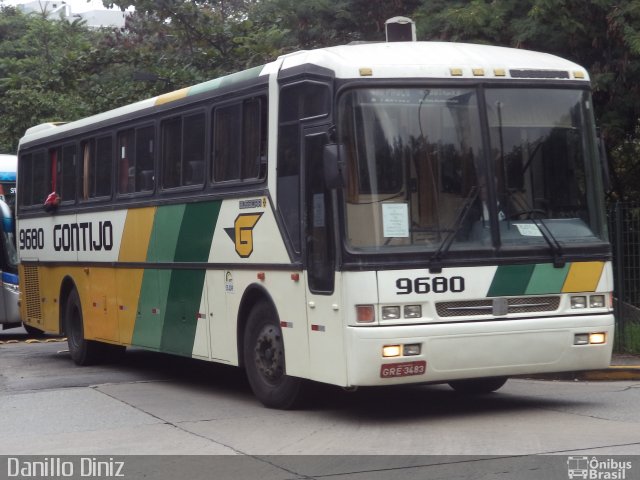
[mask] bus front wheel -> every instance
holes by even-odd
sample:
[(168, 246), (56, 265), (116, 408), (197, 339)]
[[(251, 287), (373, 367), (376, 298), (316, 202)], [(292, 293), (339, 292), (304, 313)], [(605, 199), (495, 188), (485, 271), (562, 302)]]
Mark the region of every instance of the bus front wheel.
[(454, 389), (455, 391), (466, 394), (486, 394), (491, 393), (501, 388), (505, 384), (508, 379), (507, 377), (490, 377), (488, 378), (481, 378), (464, 380), (460, 380), (449, 382), (450, 387)]
[(248, 381), (255, 395), (267, 408), (288, 409), (294, 408), (298, 404), (301, 394), (303, 379), (286, 375), (284, 344), (283, 338), (277, 315), (269, 303), (261, 302), (254, 306), (249, 315), (244, 337), (244, 362)]

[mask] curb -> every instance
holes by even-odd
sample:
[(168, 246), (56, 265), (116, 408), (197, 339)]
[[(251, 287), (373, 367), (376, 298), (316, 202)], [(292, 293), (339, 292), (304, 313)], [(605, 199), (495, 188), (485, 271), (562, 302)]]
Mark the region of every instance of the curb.
[(520, 378), (526, 378), (544, 380), (577, 381), (640, 381), (640, 366), (628, 366), (622, 365), (620, 366), (611, 366), (605, 369), (582, 371), (529, 375), (525, 375)]
[(0, 345), (7, 344), (15, 344), (24, 343), (28, 344), (43, 343), (51, 343), (66, 342), (68, 338), (51, 338), (40, 340), (31, 338), (23, 340), (12, 339), (4, 341), (0, 339)]

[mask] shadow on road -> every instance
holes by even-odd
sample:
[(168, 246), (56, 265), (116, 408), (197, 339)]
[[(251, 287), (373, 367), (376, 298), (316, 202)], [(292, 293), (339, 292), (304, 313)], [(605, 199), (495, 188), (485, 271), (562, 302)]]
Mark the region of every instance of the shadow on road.
[[(114, 383), (166, 381), (200, 392), (256, 402), (242, 370), (236, 367), (132, 348), (116, 363), (84, 367), (77, 367), (69, 356), (66, 343), (22, 345), (30, 336), (19, 334), (8, 336), (20, 345), (0, 345), (3, 351), (3, 361), (0, 367), (0, 389), (17, 391), (53, 388), (83, 387)], [(323, 412), (346, 419), (371, 419), (381, 422), (399, 422), (422, 418), (485, 414), (498, 411), (514, 413), (535, 408), (553, 408), (588, 404), (588, 400), (581, 400), (579, 396), (564, 397), (560, 400), (509, 392), (509, 381), (502, 391), (486, 395), (466, 395), (455, 392), (446, 385), (426, 385), (361, 388), (355, 392), (348, 392), (338, 387), (314, 383), (309, 384), (309, 399), (302, 408), (307, 411)], [(20, 378), (9, 376), (19, 368)], [(45, 342), (49, 335), (39, 338)]]

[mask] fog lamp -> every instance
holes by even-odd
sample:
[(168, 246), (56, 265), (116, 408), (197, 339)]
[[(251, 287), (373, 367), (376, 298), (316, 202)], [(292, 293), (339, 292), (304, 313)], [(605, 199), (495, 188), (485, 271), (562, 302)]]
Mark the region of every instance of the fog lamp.
[(604, 344), (606, 341), (606, 334), (604, 333), (593, 333), (589, 334), (589, 343), (592, 344)]
[(403, 355), (406, 356), (411, 356), (420, 355), (421, 351), (421, 344), (405, 344), (407, 345), (403, 345)]
[(383, 346), (382, 352), (382, 356), (385, 357), (396, 357), (400, 356), (401, 352), (401, 346), (399, 345), (385, 345), (387, 346)]
[(574, 339), (574, 345), (588, 345), (589, 343), (589, 334), (584, 333), (586, 334), (575, 334)]

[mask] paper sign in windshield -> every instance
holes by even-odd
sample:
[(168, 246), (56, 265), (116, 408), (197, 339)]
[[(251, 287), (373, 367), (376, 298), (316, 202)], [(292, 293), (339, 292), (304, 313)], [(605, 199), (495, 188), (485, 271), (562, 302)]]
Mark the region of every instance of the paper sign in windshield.
[(543, 236), (541, 232), (538, 227), (534, 224), (513, 224), (518, 228), (519, 232), (522, 236), (541, 237)]
[(383, 233), (384, 237), (401, 237), (405, 238), (409, 236), (408, 209), (408, 204), (404, 203), (382, 203), (383, 225)]

